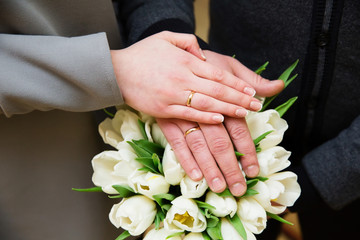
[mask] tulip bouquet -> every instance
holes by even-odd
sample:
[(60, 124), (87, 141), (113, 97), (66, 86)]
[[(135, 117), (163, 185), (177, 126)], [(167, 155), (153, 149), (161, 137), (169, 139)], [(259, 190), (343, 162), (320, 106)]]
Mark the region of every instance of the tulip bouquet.
[[(194, 181), (187, 176), (184, 171), (154, 118), (126, 108), (119, 109), (116, 114), (104, 120), (99, 126), (99, 132), (104, 141), (116, 149), (102, 152), (92, 159), (93, 173), (92, 181), (96, 187), (85, 189), (73, 189), (79, 191), (101, 191), (108, 194), (110, 198), (118, 198), (122, 200), (113, 206), (109, 214), (110, 221), (116, 227), (125, 230), (116, 240), (124, 239), (130, 236), (139, 236), (143, 234), (145, 240), (161, 240), (165, 239), (178, 240), (203, 240), (213, 239), (236, 240), (256, 239), (255, 234), (261, 233), (266, 227), (267, 219), (271, 217), (283, 222), (289, 223), (278, 215), (295, 202), (300, 194), (300, 187), (297, 181), (297, 175), (292, 172), (283, 170), (290, 165), (289, 157), (291, 153), (279, 145), (288, 126), (282, 116), (297, 98), (293, 98), (275, 109), (263, 110), (259, 112), (251, 112), (247, 115), (246, 120), (257, 151), (257, 155), (260, 167), (259, 177), (253, 178), (246, 178), (247, 186), (247, 191), (242, 197), (234, 197), (228, 189), (221, 193), (215, 193), (210, 190), (205, 179)], [(298, 62), (296, 62), (279, 77), (284, 81), (286, 87), (296, 76), (288, 78)], [(275, 97), (264, 99), (265, 108)], [(265, 68), (267, 64), (256, 70), (259, 75)], [(240, 157), (241, 153), (235, 152)]]

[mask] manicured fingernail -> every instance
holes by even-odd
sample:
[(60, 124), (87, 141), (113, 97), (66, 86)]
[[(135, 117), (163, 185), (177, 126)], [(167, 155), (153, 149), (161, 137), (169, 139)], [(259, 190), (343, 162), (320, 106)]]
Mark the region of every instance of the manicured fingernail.
[(244, 93), (248, 94), (247, 95), (253, 96), (257, 93), (256, 92), (253, 88), (247, 87), (244, 88)]
[(206, 57), (203, 52), (201, 48), (199, 48), (199, 51), (203, 59), (206, 60)]
[(246, 109), (239, 108), (241, 109), (237, 109), (235, 113), (238, 117), (243, 117), (247, 116), (248, 112)]
[(212, 181), (212, 186), (214, 191), (220, 191), (224, 189), (224, 185), (222, 181), (221, 182), (220, 178), (214, 178)]
[(245, 186), (243, 184), (239, 183), (236, 183), (232, 185), (231, 188), (231, 193), (236, 196), (239, 196), (243, 194), (245, 190)]
[(194, 169), (191, 173), (191, 178), (196, 179), (200, 179), (202, 177), (202, 173), (197, 169)]
[(217, 122), (223, 122), (224, 120), (224, 116), (220, 115), (216, 115), (212, 117), (213, 120)]
[(254, 111), (258, 111), (261, 110), (262, 106), (262, 104), (261, 103), (256, 101), (252, 101), (250, 104), (250, 108), (254, 110)]
[(250, 177), (256, 177), (258, 175), (259, 171), (259, 170), (258, 166), (254, 165), (250, 165), (252, 166), (248, 166), (245, 170), (246, 175)]

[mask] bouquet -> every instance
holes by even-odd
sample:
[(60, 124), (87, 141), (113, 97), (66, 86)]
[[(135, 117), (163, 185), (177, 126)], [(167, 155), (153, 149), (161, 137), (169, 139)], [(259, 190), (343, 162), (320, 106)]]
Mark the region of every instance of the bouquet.
[[(255, 235), (261, 233), (266, 227), (267, 219), (271, 217), (285, 223), (291, 224), (279, 216), (287, 207), (292, 206), (299, 196), (301, 191), (297, 179), (297, 175), (292, 172), (283, 170), (290, 165), (289, 157), (291, 153), (279, 145), (288, 126), (282, 116), (295, 101), (296, 97), (274, 109), (265, 109), (276, 96), (263, 99), (263, 109), (259, 112), (251, 112), (245, 117), (256, 148), (260, 169), (259, 176), (254, 178), (246, 178), (247, 190), (242, 197), (234, 197), (228, 189), (221, 193), (215, 193), (210, 190), (205, 179), (194, 181), (187, 176), (176, 158), (174, 153), (153, 117), (135, 111), (129, 108), (122, 108), (109, 118), (105, 119), (99, 126), (99, 132), (104, 141), (116, 149), (101, 152), (92, 159), (93, 174), (92, 181), (96, 187), (84, 189), (73, 189), (77, 191), (104, 192), (111, 198), (122, 199), (114, 204), (109, 214), (109, 219), (115, 227), (125, 229), (116, 240), (124, 239), (130, 236), (139, 236), (143, 234), (145, 240), (160, 240), (164, 239), (179, 240), (215, 239), (234, 240), (256, 239)], [(285, 82), (285, 88), (296, 76), (289, 78), (297, 63), (297, 61), (279, 77)], [(259, 74), (264, 70), (268, 62), (255, 71)], [(242, 153), (235, 152), (240, 158)]]

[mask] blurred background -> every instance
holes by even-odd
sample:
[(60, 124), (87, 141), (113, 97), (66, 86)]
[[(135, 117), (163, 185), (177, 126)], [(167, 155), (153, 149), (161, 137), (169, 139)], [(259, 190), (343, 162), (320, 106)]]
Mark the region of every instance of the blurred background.
[[(200, 37), (207, 42), (208, 36), (208, 32), (210, 23), (209, 18), (209, 0), (195, 0), (195, 7), (196, 29), (196, 34)], [(281, 233), (278, 238), (278, 240), (302, 240), (301, 231), (298, 221), (297, 215), (294, 213), (287, 213), (284, 218), (295, 224), (292, 226), (285, 224), (283, 224)]]

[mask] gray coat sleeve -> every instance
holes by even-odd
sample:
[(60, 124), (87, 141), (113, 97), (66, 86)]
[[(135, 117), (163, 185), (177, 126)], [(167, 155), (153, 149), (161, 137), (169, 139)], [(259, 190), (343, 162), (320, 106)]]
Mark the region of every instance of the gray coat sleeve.
[(55, 109), (71, 111), (89, 111), (123, 103), (122, 97), (116, 81), (112, 65), (110, 52), (105, 33), (99, 33), (78, 37), (71, 37), (45, 36), (0, 34), (0, 114), (4, 114), (9, 117), (14, 114), (22, 114), (37, 110), (45, 111)]
[(313, 184), (327, 204), (334, 209), (340, 209), (352, 202), (360, 198), (360, 115), (353, 122), (351, 126), (343, 131), (335, 138), (325, 143), (306, 155), (303, 161), (304, 166)]

